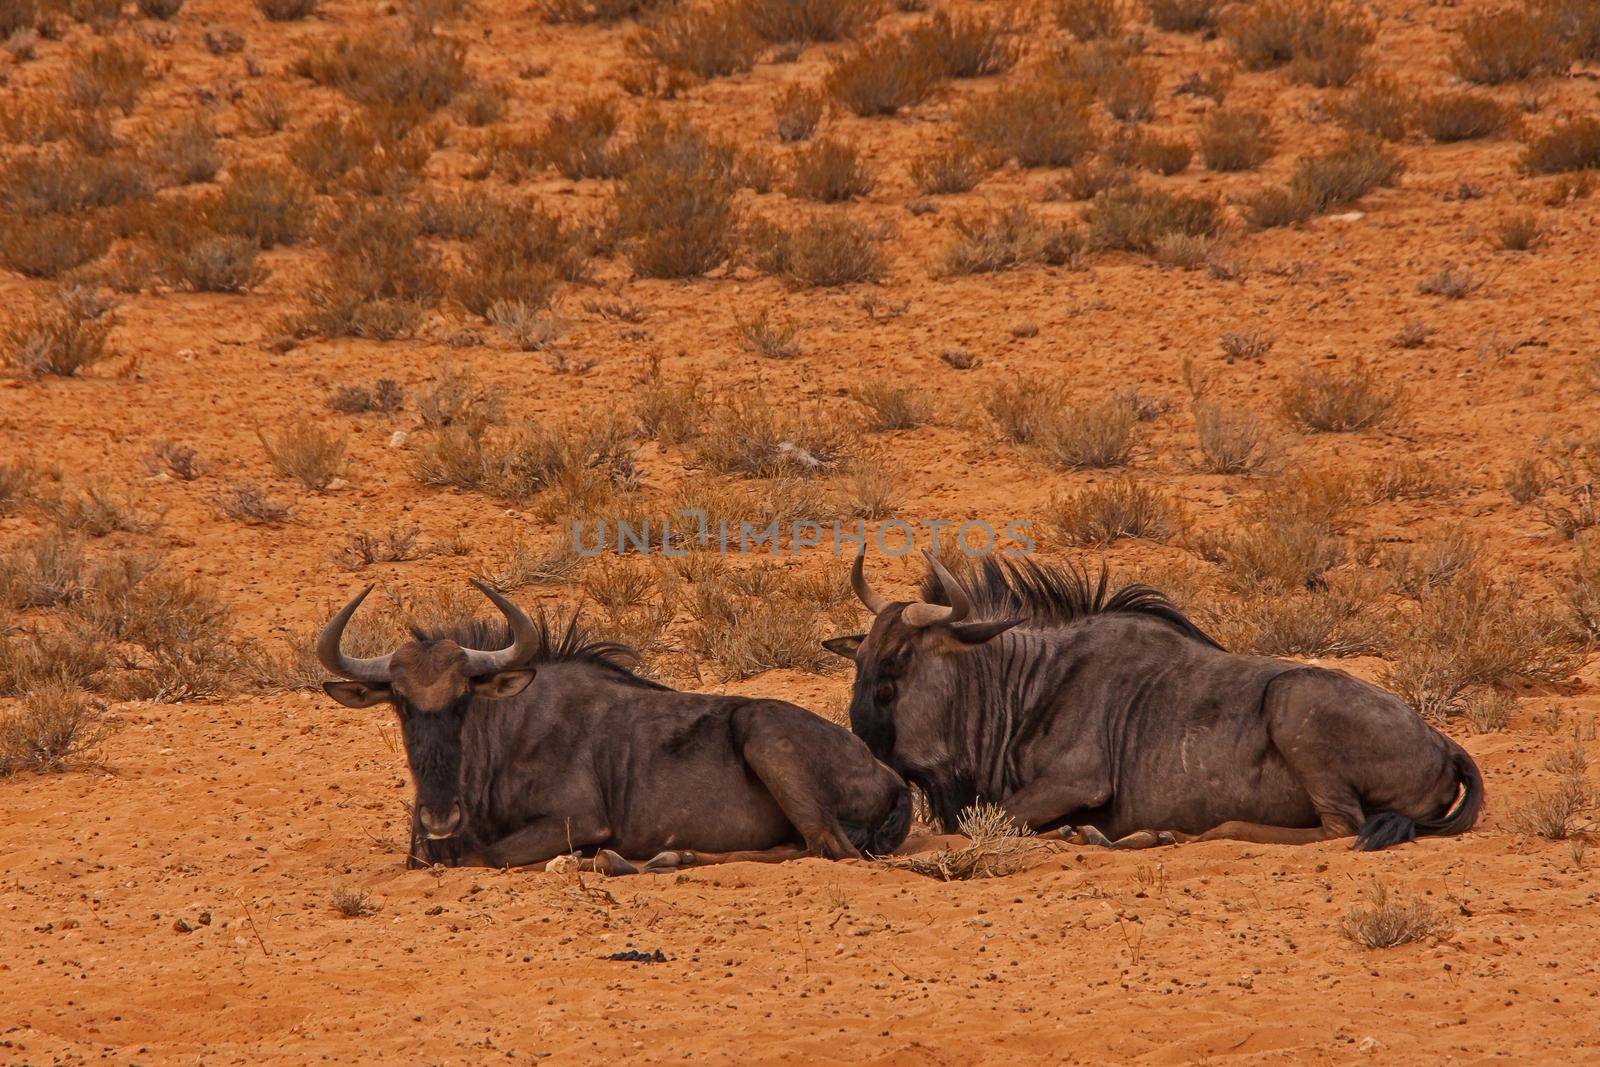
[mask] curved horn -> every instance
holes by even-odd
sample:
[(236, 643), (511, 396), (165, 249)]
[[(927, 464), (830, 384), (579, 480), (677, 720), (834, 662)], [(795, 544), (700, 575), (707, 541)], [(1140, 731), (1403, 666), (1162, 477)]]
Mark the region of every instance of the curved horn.
[(850, 580), (853, 591), (870, 613), (876, 615), (890, 605), (890, 601), (874, 592), (864, 578), (864, 564), (865, 552), (861, 551), (855, 558), (852, 564)]
[(537, 626), (526, 613), (490, 585), (474, 579), (470, 582), (493, 602), (507, 620), (513, 640), (509, 647), (496, 651), (465, 649), (469, 676), (479, 677), (508, 669), (532, 653), (539, 643)]
[(909, 605), (903, 612), (901, 618), (909, 625), (920, 628), (940, 623), (952, 623), (964, 620), (971, 614), (971, 605), (964, 588), (934, 555), (929, 550), (923, 550), (923, 554), (940, 583), (951, 606), (935, 605), (920, 602)]
[(375, 586), (370, 584), (328, 621), (319, 634), (316, 643), (317, 656), (322, 665), (332, 673), (353, 680), (374, 685), (385, 685), (389, 683), (390, 655), (367, 659), (345, 657), (341, 647), (343, 633), (351, 617)]

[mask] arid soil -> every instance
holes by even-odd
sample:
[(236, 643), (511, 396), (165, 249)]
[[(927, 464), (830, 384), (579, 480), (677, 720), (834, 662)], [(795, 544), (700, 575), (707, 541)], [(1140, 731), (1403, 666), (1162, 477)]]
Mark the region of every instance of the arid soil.
[[(265, 252), (266, 278), (241, 293), (194, 293), (155, 283), (118, 296), (112, 358), (65, 379), (10, 368), (0, 380), (0, 456), (58, 465), (63, 484), (128, 491), (149, 527), (84, 539), (90, 559), (133, 549), (217, 591), (232, 644), (281, 653), (367, 580), (407, 595), (450, 590), (501, 566), (517, 540), (550, 546), (565, 534), (545, 501), (419, 483), (412, 457), (429, 436), (415, 405), (449, 364), (499, 395), (509, 427), (630, 417), (650, 373), (851, 427), (855, 453), (891, 473), (904, 520), (1034, 521), (1041, 558), (1187, 581), (1190, 611), (1240, 595), (1196, 548), (1276, 479), (1332, 464), (1352, 480), (1419, 458), (1452, 475), (1450, 486), (1420, 498), (1356, 503), (1339, 524), (1346, 571), (1461, 529), (1482, 543), (1478, 568), (1536, 609), (1560, 614), (1586, 538), (1565, 536), (1551, 517), (1588, 491), (1565, 475), (1520, 505), (1505, 478), (1535, 456), (1567, 472), (1589, 455), (1600, 382), (1600, 199), (1519, 170), (1524, 137), (1599, 106), (1594, 64), (1482, 90), (1513, 107), (1525, 130), (1440, 145), (1414, 132), (1393, 146), (1407, 167), (1397, 184), (1296, 226), (1254, 232), (1235, 216), (1197, 271), (1117, 250), (994, 273), (945, 276), (941, 256), (957, 218), (1019, 202), (1064, 225), (1085, 206), (1045, 195), (1062, 171), (1002, 166), (967, 194), (919, 197), (907, 163), (948, 132), (962, 99), (1029, 76), (1028, 58), (1006, 76), (951, 82), (896, 117), (860, 118), (834, 107), (821, 128), (855, 140), (878, 181), (865, 197), (821, 209), (885, 225), (888, 271), (879, 283), (794, 289), (741, 260), (686, 281), (635, 278), (622, 255), (603, 254), (556, 298), (561, 354), (522, 351), (447, 299), (405, 340), (284, 336), (323, 267), (316, 241)], [(1124, 853), (1042, 844), (1020, 874), (948, 884), (879, 862), (738, 865), (631, 879), (517, 870), (404, 870), (410, 780), (388, 712), (345, 710), (314, 690), (264, 691), (244, 665), (230, 693), (168, 703), (101, 689), (112, 730), (96, 753), (61, 773), (18, 772), (0, 783), (0, 1062), (600, 1061), (969, 1064), (1000, 1062), (1587, 1062), (1600, 1060), (1600, 858), (1583, 852), (1592, 806), (1565, 840), (1545, 840), (1515, 816), (1559, 781), (1551, 759), (1593, 738), (1600, 667), (1584, 648), (1561, 678), (1495, 678), (1516, 703), (1504, 727), (1481, 731), (1453, 709), (1439, 721), (1483, 766), (1491, 800), (1475, 832), (1364, 856), (1337, 842), (1291, 849), (1219, 842)], [(552, 109), (613, 94), (627, 125), (650, 107), (783, 161), (771, 101), (785, 84), (819, 82), (847, 44), (826, 44), (649, 102), (616, 87), (637, 24), (549, 25), (524, 3), (482, 0), (435, 31), (465, 43), (469, 72), (508, 94), (504, 118), (475, 130), (444, 109), (423, 186), (473, 195), (533, 197), (568, 220), (599, 218), (613, 183), (544, 172), (479, 180), (487, 137), (539, 129)], [(129, 144), (191, 112), (215, 123), (224, 166), (276, 158), (313, 121), (357, 106), (289, 71), (311, 43), (398, 31), (407, 16), (393, 5), (333, 0), (307, 21), (267, 22), (244, 0), (190, 0), (169, 23), (128, 14), (107, 36), (140, 39), (158, 76), (114, 129)], [(1182, 505), (1183, 530), (1097, 549), (1067, 545), (1044, 521), (1053, 500), (1124, 472), (1062, 469), (1000, 435), (982, 402), (1018, 377), (1089, 404), (1130, 385), (1158, 408), (1137, 426), (1127, 473)], [(1259, 171), (1141, 176), (1143, 184), (1241, 201), (1341, 135), (1326, 107), (1346, 91), (1293, 83), (1282, 71), (1237, 71), (1227, 102), (1271, 110), (1279, 144)], [(695, 645), (692, 596), (651, 637), (650, 669), (680, 687), (776, 696), (837, 717), (851, 685), (842, 660), (748, 673), (711, 660)], [(1421, 96), (1454, 84), (1448, 57), (1464, 21), (1486, 5), (1376, 0), (1370, 63)], [(1404, 391), (1402, 410), (1382, 427), (1351, 433), (1308, 433), (1281, 414), (1283, 391), (1307, 368), (1358, 368)], [(1212, 377), (1207, 398), (1256, 413), (1280, 441), (1276, 462), (1250, 476), (1203, 473), (1184, 367)], [(1160, 83), (1151, 130), (1192, 140), (1211, 101), (1172, 92), (1186, 72), (1236, 66), (1226, 41), (1152, 30), (1135, 14)], [(349, 469), (319, 493), (275, 472), (259, 439), (307, 417), (348, 436)], [(682, 486), (746, 483), (707, 471), (691, 445), (639, 439), (634, 511), (658, 515)], [(97, 35), (70, 21), (27, 62), (1, 60), (0, 110), (47, 97)], [(1361, 947), (1343, 926), (1379, 887), (1441, 921), (1431, 936), (1390, 950)], [(932, 406), (921, 426), (872, 433), (851, 391), (870, 381), (913, 386)], [(333, 559), (355, 534), (416, 526), (426, 555), (349, 571)], [(392, 377), (409, 395), (400, 412), (344, 415), (325, 406), (335, 388)], [(213, 499), (243, 481), (292, 506), (286, 522), (247, 525), (220, 513)], [(798, 328), (799, 354), (770, 360), (742, 345), (739, 326), (763, 311)], [(515, 587), (520, 603), (568, 608), (583, 600), (593, 562), (562, 580)], [(55, 284), (0, 269), (0, 319), (17, 320)], [(153, 472), (147, 458), (160, 440), (195, 447), (205, 467), (193, 482)], [(0, 550), (11, 551), (54, 521), (28, 502), (0, 516)], [(736, 199), (747, 218), (800, 218), (782, 180)], [(232, 91), (278, 96), (291, 111), (286, 131), (262, 133)], [(1496, 227), (1518, 211), (1536, 212), (1544, 237), (1528, 252), (1501, 249)], [(1395, 659), (1396, 642), (1320, 660), (1376, 680)], [(1264, 357), (1226, 362), (1218, 338), (1252, 329), (1275, 340)], [(872, 557), (874, 583), (904, 593), (918, 576), (910, 561)], [(1480, 283), (1459, 300), (1418, 290), (1447, 264)], [(1027, 57), (1067, 39), (1044, 12), (1029, 12)], [(843, 574), (817, 550), (776, 561), (783, 574)], [(52, 612), (28, 608), (0, 620), (0, 636), (57, 625)], [(837, 605), (815, 611), (815, 639), (855, 621)], [(243, 51), (212, 55), (206, 32), (240, 33)], [(1413, 319), (1429, 328), (1417, 348), (1393, 340)], [(650, 964), (606, 959), (630, 948), (666, 956)], [(895, 11), (876, 30), (914, 25), (927, 14)], [(906, 852), (936, 846), (921, 825)]]

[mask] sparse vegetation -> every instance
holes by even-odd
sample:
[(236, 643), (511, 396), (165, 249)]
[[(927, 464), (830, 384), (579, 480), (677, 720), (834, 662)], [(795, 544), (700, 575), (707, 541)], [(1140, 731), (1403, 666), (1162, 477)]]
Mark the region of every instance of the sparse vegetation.
[(1207, 168), (1214, 171), (1237, 171), (1254, 169), (1272, 157), (1275, 151), (1275, 139), (1269, 117), (1264, 112), (1229, 108), (1218, 108), (1208, 114), (1202, 124), (1198, 145), (1202, 160)]
[(851, 396), (867, 410), (867, 429), (874, 432), (914, 429), (929, 419), (933, 407), (923, 391), (912, 386), (885, 381), (872, 381), (855, 388)]
[(326, 491), (345, 471), (348, 440), (343, 433), (308, 420), (295, 423), (277, 432), (258, 431), (258, 437), (275, 471), (283, 477), (290, 478), (312, 491)]
[(887, 262), (882, 247), (883, 233), (875, 228), (844, 215), (818, 213), (787, 228), (761, 222), (751, 228), (747, 241), (756, 265), (765, 272), (776, 275), (797, 286), (827, 287), (877, 280), (887, 272)]
[(1570, 55), (1547, 6), (1529, 5), (1482, 11), (1470, 17), (1462, 27), (1460, 44), (1451, 57), (1455, 72), (1466, 81), (1487, 85), (1497, 85), (1525, 79), (1541, 72), (1554, 72), (1565, 65)]
[(1341, 932), (1350, 940), (1367, 949), (1386, 949), (1426, 940), (1439, 940), (1449, 936), (1452, 930), (1451, 922), (1432, 905), (1423, 900), (1400, 900), (1393, 896), (1386, 883), (1375, 878), (1368, 892), (1368, 903), (1364, 906), (1351, 907), (1341, 922)]
[(1415, 110), (1417, 123), (1422, 132), (1436, 142), (1447, 143), (1491, 136), (1505, 129), (1513, 120), (1513, 114), (1508, 108), (1487, 94), (1469, 91), (1460, 91), (1434, 95), (1422, 101)]
[(1142, 538), (1158, 542), (1167, 541), (1182, 527), (1182, 516), (1178, 505), (1160, 490), (1125, 476), (1097, 483), (1052, 501), (1046, 517), (1056, 533), (1068, 545), (1103, 546), (1125, 538)]
[(71, 377), (116, 355), (110, 343), (110, 332), (114, 325), (110, 304), (91, 288), (68, 287), (57, 290), (52, 298), (18, 320), (0, 338), (5, 364), (19, 368), (29, 374)]
[(1349, 432), (1381, 427), (1392, 421), (1399, 412), (1402, 396), (1399, 388), (1385, 384), (1371, 368), (1359, 365), (1347, 371), (1304, 370), (1284, 392), (1283, 405), (1285, 414), (1293, 423), (1310, 432)]
[(1201, 453), (1201, 469), (1218, 474), (1236, 475), (1256, 472), (1275, 462), (1280, 450), (1278, 441), (1258, 416), (1246, 410), (1227, 408), (1205, 401), (1197, 401), (1193, 408), (1197, 435)]
[(959, 817), (958, 830), (967, 840), (967, 844), (958, 848), (944, 847), (929, 855), (890, 860), (894, 865), (942, 881), (957, 881), (984, 878), (1004, 877), (1024, 869), (1041, 848), (1028, 830), (1017, 823), (998, 805), (981, 804), (964, 810)]

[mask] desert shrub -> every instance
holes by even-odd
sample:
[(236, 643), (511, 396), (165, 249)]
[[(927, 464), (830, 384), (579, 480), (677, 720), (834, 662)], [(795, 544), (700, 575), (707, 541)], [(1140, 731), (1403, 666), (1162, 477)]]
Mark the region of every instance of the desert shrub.
[(856, 0), (744, 0), (743, 9), (751, 29), (764, 40), (772, 42), (831, 42), (854, 36), (873, 13), (872, 5)]
[(1217, 200), (1205, 194), (1182, 194), (1127, 185), (1112, 188), (1095, 197), (1085, 215), (1090, 243), (1096, 247), (1149, 253), (1154, 252), (1162, 239), (1172, 234), (1209, 238), (1219, 232), (1223, 223), (1222, 207)]
[(253, 0), (257, 9), (268, 21), (283, 22), (300, 20), (315, 14), (319, 5), (319, 0)]
[(1459, 487), (1459, 479), (1449, 464), (1413, 456), (1401, 457), (1375, 465), (1363, 479), (1369, 498), (1374, 501), (1415, 500), (1434, 498), (1446, 495)]
[(505, 205), (475, 236), (468, 247), (465, 265), (452, 290), (457, 300), (472, 313), (486, 317), (497, 304), (512, 303), (538, 309), (548, 305), (559, 283), (583, 278), (588, 258), (584, 234), (538, 206), (518, 203)]
[(211, 181), (221, 168), (222, 158), (217, 148), (215, 129), (202, 117), (192, 116), (168, 127), (160, 132), (152, 143), (147, 157), (154, 167), (180, 185)]
[(1289, 590), (1320, 587), (1326, 572), (1344, 559), (1344, 545), (1325, 524), (1297, 516), (1278, 519), (1256, 517), (1235, 531), (1200, 545), (1201, 554), (1222, 564), (1228, 584), (1241, 592), (1252, 593), (1264, 590)]
[(1376, 35), (1366, 16), (1358, 9), (1340, 0), (1262, 0), (1235, 10), (1224, 21), (1222, 30), (1247, 70), (1265, 70), (1286, 65), (1290, 78), (1319, 87), (1343, 86), (1353, 79), (1365, 63), (1365, 51)]
[(1100, 156), (1084, 158), (1068, 169), (1054, 189), (1056, 194), (1075, 201), (1091, 200), (1101, 193), (1117, 186), (1131, 184), (1135, 178), (1127, 169)]
[(1490, 136), (1506, 128), (1514, 120), (1511, 110), (1486, 94), (1467, 91), (1438, 93), (1422, 101), (1416, 109), (1417, 125), (1422, 132), (1436, 142), (1448, 143)]
[(1391, 77), (1384, 75), (1368, 75), (1356, 86), (1328, 105), (1328, 111), (1335, 119), (1348, 128), (1389, 141), (1399, 141), (1405, 136), (1411, 105), (1411, 93)]
[(1450, 58), (1457, 74), (1467, 81), (1479, 84), (1494, 85), (1525, 79), (1541, 72), (1556, 72), (1569, 62), (1570, 53), (1549, 10), (1535, 6), (1519, 6), (1479, 12), (1468, 18), (1462, 27), (1460, 44)]
[(1052, 501), (1046, 515), (1047, 520), (1063, 543), (1078, 546), (1104, 546), (1121, 539), (1141, 538), (1164, 543), (1182, 525), (1179, 506), (1160, 490), (1124, 476), (1092, 485)]
[(339, 386), (328, 398), (327, 405), (331, 410), (348, 414), (355, 414), (371, 412), (392, 413), (400, 410), (404, 407), (405, 391), (394, 379), (380, 378), (372, 386), (358, 385)]
[(731, 397), (720, 402), (695, 445), (695, 460), (714, 473), (731, 474), (754, 478), (809, 477), (835, 470), (856, 448), (851, 434), (839, 421), (816, 409), (776, 408), (764, 396), (747, 397)]
[(760, 50), (760, 42), (739, 5), (731, 0), (712, 0), (707, 3), (664, 8), (651, 14), (629, 42), (630, 51), (642, 59), (703, 79), (742, 73), (752, 68)]
[(0, 205), (9, 211), (32, 214), (61, 213), (80, 213), (89, 209), (113, 206), (149, 197), (150, 187), (147, 173), (137, 162), (112, 156), (95, 156), (79, 150), (54, 149), (34, 154), (15, 157), (0, 168)]
[(804, 140), (811, 136), (822, 116), (824, 105), (823, 96), (812, 87), (799, 84), (791, 84), (778, 94), (774, 102), (775, 125), (780, 140), (789, 143)]
[(13, 459), (0, 463), (0, 516), (11, 514), (33, 495), (41, 472), (37, 465), (29, 461)]
[(1289, 189), (1292, 196), (1314, 214), (1358, 200), (1377, 187), (1395, 185), (1404, 171), (1404, 164), (1398, 155), (1375, 140), (1357, 137), (1337, 145), (1323, 153), (1300, 160), (1291, 179)]
[(1393, 652), (1378, 680), (1424, 715), (1443, 719), (1456, 714), (1471, 689), (1523, 678), (1548, 682), (1566, 679), (1582, 656), (1568, 642), (1566, 621), (1557, 610), (1530, 605), (1523, 591), (1515, 584), (1497, 585), (1481, 574), (1468, 574), (1422, 592), (1413, 611), (1397, 623), (1391, 641)]
[(1555, 789), (1539, 791), (1534, 797), (1511, 812), (1511, 824), (1518, 832), (1537, 836), (1549, 840), (1563, 840), (1582, 832), (1588, 817), (1596, 808), (1596, 792), (1581, 772), (1565, 774)]
[(1425, 295), (1434, 295), (1453, 300), (1464, 298), (1477, 290), (1483, 284), (1482, 280), (1466, 268), (1451, 263), (1447, 263), (1417, 284), (1417, 291)]
[(1544, 229), (1537, 212), (1531, 209), (1513, 212), (1499, 219), (1494, 226), (1494, 235), (1496, 242), (1501, 249), (1509, 251), (1527, 251), (1536, 247), (1544, 238)]
[(113, 107), (126, 115), (131, 113), (150, 78), (145, 55), (137, 45), (115, 39), (105, 39), (69, 61), (66, 73), (65, 97), (78, 108), (88, 111)]
[(9, 269), (33, 278), (57, 278), (102, 256), (111, 245), (111, 234), (96, 220), (64, 215), (9, 214), (0, 214), (0, 263)]
[(330, 116), (317, 122), (289, 141), (284, 157), (325, 193), (337, 182), (365, 162), (377, 146), (377, 135), (365, 119), (358, 116)]
[(0, 601), (14, 611), (55, 607), (69, 602), (83, 593), (85, 564), (81, 539), (61, 530), (46, 530), (0, 556)]
[(1061, 262), (1081, 246), (1081, 238), (1073, 231), (1065, 231), (1042, 220), (1025, 205), (1019, 205), (956, 217), (952, 223), (952, 237), (944, 252), (942, 266), (945, 273), (954, 275), (993, 272), (1035, 262)]
[(822, 626), (818, 617), (818, 606), (798, 579), (767, 578), (761, 569), (743, 574), (732, 574), (695, 585), (692, 608), (695, 621), (687, 638), (694, 652), (718, 667), (726, 679), (741, 679), (775, 669), (795, 669), (818, 673), (835, 669), (840, 661), (821, 649)]
[(494, 83), (469, 87), (455, 97), (454, 108), (461, 121), (471, 128), (482, 128), (501, 121), (506, 115), (508, 90), (504, 84)]
[(540, 160), (570, 179), (615, 177), (616, 161), (611, 149), (611, 140), (617, 130), (620, 119), (616, 101), (602, 97), (590, 97), (567, 109), (553, 111), (535, 142), (534, 151)]
[(18, 708), (0, 717), (0, 779), (21, 771), (58, 772), (76, 764), (97, 762), (98, 747), (109, 734), (104, 707), (70, 686), (57, 682), (47, 684), (26, 694)]
[(997, 75), (1010, 69), (1017, 62), (1018, 52), (1012, 41), (1013, 29), (1008, 20), (1002, 17), (991, 18), (981, 14), (955, 15), (942, 8), (936, 11), (924, 30), (939, 58), (944, 76), (961, 79)]
[(33, 32), (38, 25), (43, 13), (37, 0), (8, 0), (0, 5), (0, 39), (6, 39), (21, 34)]
[(937, 50), (923, 37), (913, 34), (884, 34), (859, 45), (835, 59), (824, 80), (825, 90), (844, 107), (856, 115), (866, 117), (891, 115), (922, 102), (937, 86), (943, 75), (943, 62)]
[(786, 227), (765, 223), (755, 224), (747, 236), (747, 243), (758, 268), (797, 286), (829, 287), (881, 279), (887, 270), (882, 231), (844, 215), (820, 212)]
[(1369, 891), (1369, 904), (1364, 907), (1353, 907), (1347, 912), (1340, 925), (1341, 932), (1350, 940), (1367, 949), (1391, 948), (1423, 940), (1440, 940), (1449, 936), (1452, 926), (1448, 918), (1432, 905), (1422, 900), (1401, 901), (1392, 897), (1385, 883), (1375, 879)]
[(690, 277), (705, 273), (725, 261), (733, 249), (737, 219), (734, 197), (733, 150), (683, 122), (653, 126), (642, 132), (627, 153), (627, 170), (617, 182), (612, 227), (617, 243), (636, 273), (646, 277), (670, 278)]
[(1380, 622), (1375, 611), (1377, 590), (1374, 582), (1357, 578), (1341, 581), (1331, 574), (1325, 586), (1307, 590), (1270, 589), (1248, 593), (1236, 600), (1224, 602), (1218, 610), (1218, 628), (1215, 633), (1227, 648), (1256, 655), (1313, 657), (1367, 655), (1377, 651)]
[(326, 220), (321, 233), (327, 261), (324, 278), (310, 287), (312, 310), (299, 324), (301, 329), (327, 336), (355, 336), (386, 340), (412, 334), (424, 309), (438, 302), (440, 291), (440, 267), (438, 253), (419, 241), (422, 226), (414, 210), (390, 200), (365, 200), (348, 202)]
[(289, 172), (268, 164), (245, 164), (232, 169), (221, 189), (201, 205), (201, 213), (209, 225), (220, 232), (252, 239), (263, 249), (296, 243), (303, 239), (309, 229), (313, 210), (310, 190)]
[(874, 432), (914, 429), (929, 419), (932, 413), (932, 406), (924, 391), (915, 387), (880, 380), (867, 382), (851, 390), (851, 396), (867, 410), (867, 429)]
[(749, 351), (769, 359), (782, 360), (797, 357), (802, 351), (800, 340), (801, 328), (796, 322), (779, 320), (770, 310), (765, 308), (752, 317), (738, 320), (737, 333), (741, 346)]
[(1054, 11), (1058, 24), (1080, 41), (1090, 41), (1108, 38), (1120, 38), (1124, 32), (1126, 17), (1122, 3), (1118, 0), (1056, 0)]
[(701, 380), (695, 376), (680, 382), (668, 382), (661, 373), (657, 363), (637, 391), (634, 413), (643, 433), (665, 445), (679, 444), (692, 438), (698, 431), (705, 416), (709, 399)]
[(825, 202), (838, 202), (869, 194), (876, 180), (854, 143), (833, 137), (819, 138), (794, 153), (789, 190), (792, 196)]
[(1151, 172), (1167, 176), (1179, 173), (1187, 168), (1193, 156), (1194, 149), (1185, 141), (1177, 138), (1167, 139), (1151, 136), (1147, 136), (1140, 139), (1134, 151), (1134, 161), (1141, 167)]
[(371, 37), (342, 37), (329, 44), (317, 42), (291, 66), (293, 72), (320, 85), (340, 90), (355, 101), (375, 108), (382, 107), (402, 115), (426, 115), (443, 107), (470, 84), (471, 77), (466, 68), (464, 45), (444, 37), (375, 36)]
[(1349, 432), (1381, 427), (1391, 422), (1399, 413), (1402, 397), (1399, 387), (1386, 385), (1370, 367), (1357, 366), (1346, 372), (1312, 369), (1301, 372), (1283, 392), (1283, 410), (1291, 422), (1310, 432)]
[(1137, 123), (1146, 122), (1155, 117), (1159, 83), (1156, 71), (1141, 64), (1130, 62), (1107, 73), (1096, 85), (1096, 94), (1102, 105), (1113, 118), (1124, 123)]
[(1217, 29), (1225, 0), (1145, 0), (1153, 24), (1160, 30), (1171, 32), (1211, 34)]
[(1255, 169), (1272, 157), (1276, 149), (1276, 139), (1269, 116), (1260, 111), (1224, 107), (1211, 111), (1203, 121), (1197, 142), (1203, 163), (1209, 170), (1227, 172)]
[(4, 362), (31, 374), (70, 377), (116, 354), (108, 338), (115, 321), (110, 313), (111, 305), (90, 288), (66, 287), (55, 291), (51, 297), (15, 321), (0, 337), (3, 342)]
[(225, 488), (212, 498), (211, 503), (225, 517), (252, 525), (271, 525), (283, 521), (289, 516), (291, 509), (289, 505), (272, 500), (260, 486), (254, 483), (236, 483)]
[(1049, 461), (1065, 469), (1093, 469), (1119, 467), (1127, 463), (1131, 454), (1133, 431), (1138, 421), (1136, 409), (1121, 396), (1113, 396), (1101, 401), (1066, 405), (1049, 413), (1035, 431), (1033, 441)]
[(237, 293), (259, 284), (266, 276), (266, 269), (257, 261), (261, 250), (257, 241), (251, 238), (216, 233), (201, 229), (184, 234), (177, 243), (162, 248), (159, 255), (161, 276), (172, 286), (198, 292)]
[(1391, 546), (1380, 558), (1395, 590), (1415, 599), (1435, 587), (1471, 574), (1478, 563), (1482, 550), (1482, 541), (1462, 526), (1447, 529), (1423, 543)]
[(1041, 850), (1030, 830), (1018, 823), (998, 805), (983, 803), (965, 809), (960, 813), (957, 829), (968, 841), (960, 848), (943, 847), (930, 854), (890, 860), (892, 865), (946, 882), (971, 879), (1005, 877), (1023, 870)]
[(1042, 442), (1058, 412), (1068, 402), (1060, 385), (1038, 382), (1017, 377), (997, 384), (984, 395), (982, 405), (1005, 439), (1013, 443), (1025, 445)]
[(958, 127), (967, 140), (1001, 160), (1014, 160), (1022, 167), (1068, 167), (1093, 149), (1097, 141), (1089, 110), (1089, 98), (1082, 90), (1068, 84), (1041, 79), (1032, 79), (970, 99), (957, 116)]
[(602, 419), (585, 423), (529, 424), (486, 452), (488, 486), (497, 494), (511, 500), (523, 501), (547, 490), (568, 487), (592, 478), (613, 486), (628, 486), (635, 477), (634, 462), (636, 447), (620, 420)]
[(1600, 169), (1600, 119), (1586, 114), (1560, 119), (1552, 128), (1530, 140), (1524, 150), (1520, 160), (1521, 166), (1526, 172), (1543, 174)]
[(1278, 441), (1258, 416), (1244, 409), (1225, 408), (1213, 403), (1201, 401), (1193, 405), (1197, 437), (1202, 456), (1200, 468), (1212, 473), (1232, 475), (1252, 473), (1274, 462), (1280, 451)]
[(913, 183), (923, 195), (939, 195), (965, 192), (973, 189), (990, 169), (988, 159), (975, 145), (964, 139), (958, 139), (950, 143), (934, 148), (912, 160), (909, 170)]
[(328, 489), (331, 483), (342, 476), (347, 466), (348, 437), (343, 433), (309, 420), (300, 420), (276, 432), (256, 431), (272, 467), (279, 475), (298, 481), (307, 489), (320, 492)]
[(565, 23), (577, 24), (610, 23), (626, 18), (634, 18), (656, 6), (658, 0), (541, 0), (537, 7), (538, 12), (545, 21), (558, 24)]

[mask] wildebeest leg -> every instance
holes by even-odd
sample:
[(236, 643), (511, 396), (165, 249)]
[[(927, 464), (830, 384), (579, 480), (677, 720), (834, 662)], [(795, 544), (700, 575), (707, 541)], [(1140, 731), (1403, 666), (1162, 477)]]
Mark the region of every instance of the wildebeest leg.
[(644, 865), (645, 872), (663, 871), (692, 866), (701, 866), (737, 862), (778, 863), (807, 857), (813, 854), (809, 849), (790, 846), (781, 846), (771, 849), (713, 853), (700, 851), (678, 850), (663, 851)]
[(604, 843), (611, 835), (611, 829), (599, 820), (583, 822), (573, 818), (552, 816), (540, 819), (477, 852), (469, 853), (461, 858), (461, 866), (515, 867), (542, 864), (559, 855), (566, 854), (585, 847)]
[(1344, 836), (1354, 836), (1354, 828), (1342, 832), (1337, 828), (1331, 830), (1326, 823), (1315, 827), (1285, 827), (1237, 821), (1229, 821), (1201, 834), (1186, 837), (1192, 841), (1234, 840), (1260, 844), (1278, 844), (1293, 845), (1313, 843)]
[[(1064, 763), (1017, 790), (1003, 800), (1000, 805), (1015, 821), (1032, 830), (1058, 823), (1074, 812), (1101, 807), (1111, 798), (1111, 787), (1102, 772), (1103, 759), (1073, 751)], [(1066, 836), (1070, 831), (1064, 827), (1061, 835)]]
[(1168, 831), (1136, 831), (1114, 840), (1107, 838), (1098, 828), (1091, 825), (1084, 825), (1076, 828), (1062, 827), (1061, 838), (1071, 843), (1121, 850), (1143, 849), (1175, 844), (1181, 836)]
[(742, 747), (742, 754), (746, 762), (766, 787), (789, 822), (802, 836), (810, 853), (827, 859), (860, 858), (860, 854), (819, 792), (816, 769), (788, 736), (780, 730), (763, 729), (761, 719), (756, 719)]

